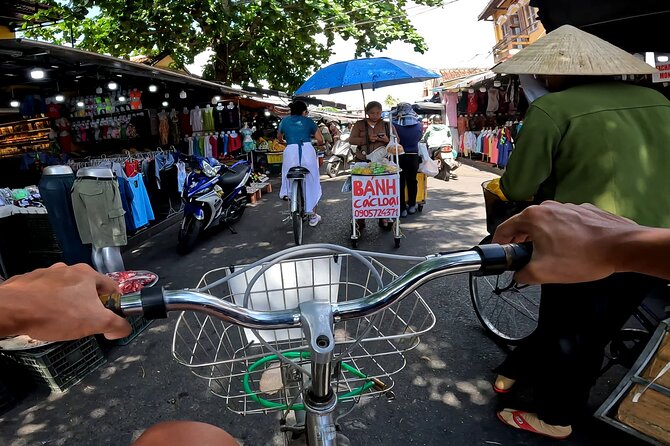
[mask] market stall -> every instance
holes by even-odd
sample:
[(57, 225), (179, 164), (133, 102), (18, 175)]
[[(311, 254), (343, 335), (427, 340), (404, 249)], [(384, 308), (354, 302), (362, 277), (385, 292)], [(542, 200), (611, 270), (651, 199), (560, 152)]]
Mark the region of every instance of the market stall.
[[(27, 226), (33, 229), (29, 247), (7, 237), (0, 239), (0, 251), (6, 267), (3, 275), (13, 275), (62, 260), (72, 264), (76, 260), (96, 264), (96, 243), (87, 259), (70, 254), (89, 245), (82, 217), (98, 225), (104, 220), (110, 220), (124, 235), (97, 247), (117, 251), (128, 243), (129, 238), (172, 218), (178, 218), (181, 205), (180, 196), (186, 167), (180, 157), (190, 154), (215, 157), (224, 162), (245, 156), (243, 113), (239, 100), (247, 92), (204, 80), (184, 73), (61, 46), (20, 39), (0, 40), (0, 61), (4, 75), (0, 90), (0, 167), (3, 177), (0, 187), (0, 201), (4, 217), (0, 221), (7, 235)], [(75, 219), (77, 200), (69, 193), (91, 169), (96, 169), (94, 177), (109, 180), (122, 199), (111, 208), (121, 216), (101, 215), (88, 204)], [(69, 216), (69, 222), (79, 229), (79, 237), (64, 237), (59, 228), (64, 220), (56, 215)], [(48, 166), (63, 167), (54, 175), (45, 175)]]

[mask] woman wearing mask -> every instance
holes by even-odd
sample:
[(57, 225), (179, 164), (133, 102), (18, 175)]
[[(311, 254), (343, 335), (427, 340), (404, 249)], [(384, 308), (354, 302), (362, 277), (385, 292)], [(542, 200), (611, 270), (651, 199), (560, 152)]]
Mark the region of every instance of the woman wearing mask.
[[(393, 117), (393, 123), (398, 136), (399, 142), (403, 147), (404, 153), (399, 155), (400, 179), (400, 203), (401, 217), (416, 213), (417, 180), (417, 174), (420, 162), (420, 158), (418, 152), (418, 144), (422, 137), (423, 133), (423, 129), (422, 124), (418, 121), (418, 116), (409, 103), (399, 103)], [(405, 199), (405, 186), (407, 189), (407, 199)]]
[(318, 163), (316, 152), (311, 142), (313, 136), (321, 146), (324, 142), (323, 137), (316, 124), (311, 119), (307, 118), (307, 105), (301, 101), (294, 101), (289, 106), (292, 114), (281, 121), (278, 130), (278, 140), (285, 140), (287, 146), (283, 153), (282, 174), (282, 179), (280, 195), (284, 200), (289, 194), (289, 182), (286, 177), (290, 168), (300, 166), (307, 168), (310, 172), (304, 180), (305, 192), (305, 211), (310, 214), (309, 225), (316, 226), (321, 220), (321, 216), (316, 213), (315, 209), (321, 196), (321, 190)]

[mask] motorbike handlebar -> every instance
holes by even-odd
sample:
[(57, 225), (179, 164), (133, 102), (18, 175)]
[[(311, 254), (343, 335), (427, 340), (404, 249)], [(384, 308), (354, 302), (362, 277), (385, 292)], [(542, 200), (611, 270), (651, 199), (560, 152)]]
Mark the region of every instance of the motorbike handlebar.
[[(532, 245), (528, 243), (501, 245), (481, 245), (467, 251), (437, 254), (416, 265), (382, 289), (365, 297), (349, 301), (331, 304), (335, 321), (341, 321), (360, 318), (383, 310), (410, 294), (425, 283), (436, 278), (457, 273), (471, 272), (481, 275), (496, 275), (506, 271), (522, 269), (529, 261), (532, 255)], [(166, 318), (169, 311), (193, 311), (202, 312), (232, 324), (254, 329), (273, 329), (296, 328), (301, 326), (299, 308), (288, 309), (276, 311), (259, 311), (246, 308), (220, 299), (209, 294), (188, 290), (166, 290), (162, 288), (145, 288), (141, 292), (123, 296), (117, 295), (101, 296), (101, 300), (107, 308), (122, 316), (142, 315), (148, 319)]]

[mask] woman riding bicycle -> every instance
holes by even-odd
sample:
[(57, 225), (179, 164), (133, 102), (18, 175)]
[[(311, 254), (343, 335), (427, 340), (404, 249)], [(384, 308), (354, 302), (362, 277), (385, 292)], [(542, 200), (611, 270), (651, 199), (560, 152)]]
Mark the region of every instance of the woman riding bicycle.
[(287, 146), (283, 153), (282, 174), (282, 180), (280, 192), (280, 197), (284, 198), (289, 196), (290, 183), (287, 179), (287, 174), (290, 168), (300, 166), (307, 168), (309, 172), (304, 181), (305, 191), (305, 212), (310, 215), (309, 226), (316, 226), (321, 220), (321, 216), (316, 213), (315, 209), (321, 196), (321, 190), (318, 161), (316, 151), (311, 142), (314, 137), (321, 146), (324, 142), (323, 137), (314, 121), (306, 117), (308, 113), (306, 104), (301, 101), (294, 101), (289, 106), (292, 114), (281, 121), (278, 130), (278, 139), (286, 140)]

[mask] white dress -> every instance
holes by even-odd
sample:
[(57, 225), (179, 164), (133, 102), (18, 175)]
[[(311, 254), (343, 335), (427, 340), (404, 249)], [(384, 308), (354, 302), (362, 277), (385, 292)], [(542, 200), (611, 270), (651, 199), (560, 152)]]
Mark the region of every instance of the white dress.
[(311, 143), (302, 143), (302, 163), (299, 162), (299, 148), (297, 144), (291, 144), (287, 146), (283, 153), (282, 170), (282, 182), (280, 192), (280, 196), (290, 196), (290, 181), (286, 177), (290, 168), (301, 165), (311, 171), (305, 178), (304, 182), (305, 194), (305, 209), (307, 213), (313, 212), (321, 197), (322, 192), (320, 183), (320, 179), (317, 155), (315, 150)]

